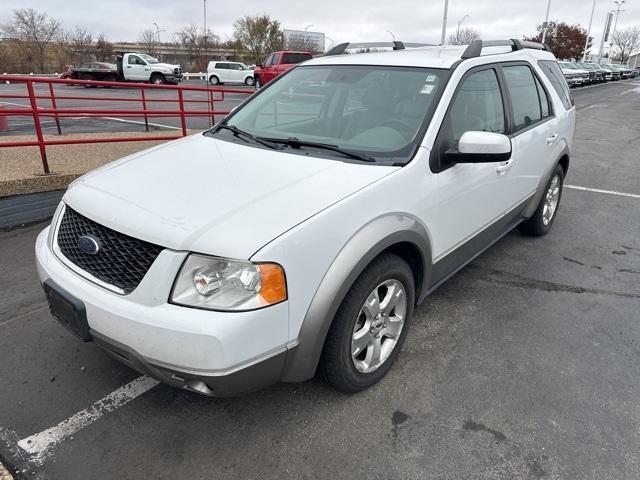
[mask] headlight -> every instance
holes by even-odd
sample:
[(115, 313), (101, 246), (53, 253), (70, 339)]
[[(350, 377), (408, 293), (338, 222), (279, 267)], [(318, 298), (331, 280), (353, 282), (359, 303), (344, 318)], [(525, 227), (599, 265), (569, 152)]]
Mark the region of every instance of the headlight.
[(231, 311), (242, 311), (251, 310), (275, 304), (287, 299), (286, 281), (283, 269), (275, 263), (254, 263), (245, 261), (191, 254), (184, 263), (177, 277), (171, 296), (171, 303), (214, 310)]

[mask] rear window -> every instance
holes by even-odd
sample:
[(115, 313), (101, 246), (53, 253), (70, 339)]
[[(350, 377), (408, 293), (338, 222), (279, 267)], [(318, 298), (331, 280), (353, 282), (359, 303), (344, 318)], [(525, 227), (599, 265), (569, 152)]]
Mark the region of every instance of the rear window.
[(557, 94), (558, 94), (564, 106), (567, 110), (573, 107), (574, 101), (571, 92), (562, 72), (558, 64), (558, 62), (550, 60), (540, 60), (538, 63), (546, 77), (548, 78)]
[(282, 64), (297, 64), (303, 62), (312, 58), (312, 55), (309, 53), (285, 53), (283, 57)]

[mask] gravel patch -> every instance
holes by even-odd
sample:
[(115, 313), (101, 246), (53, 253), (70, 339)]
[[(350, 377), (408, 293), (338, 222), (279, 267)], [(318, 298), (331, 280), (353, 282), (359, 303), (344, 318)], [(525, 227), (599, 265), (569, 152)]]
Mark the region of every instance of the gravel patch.
[[(47, 146), (47, 155), (50, 169), (53, 175), (44, 175), (38, 147), (10, 147), (0, 148), (0, 198), (12, 195), (64, 189), (71, 181), (89, 171), (115, 160), (158, 144), (163, 141), (136, 141), (134, 142)], [(164, 134), (159, 132), (123, 132), (113, 133), (105, 133), (50, 135), (44, 137), (50, 139), (63, 139), (122, 137), (141, 137)], [(1, 139), (5, 141), (29, 141), (35, 138), (31, 135), (25, 136), (18, 135)]]

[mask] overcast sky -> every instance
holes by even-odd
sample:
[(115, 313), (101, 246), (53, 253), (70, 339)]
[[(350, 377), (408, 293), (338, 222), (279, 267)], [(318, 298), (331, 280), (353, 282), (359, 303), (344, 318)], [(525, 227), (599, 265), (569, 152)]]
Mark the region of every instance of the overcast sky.
[[(397, 40), (431, 43), (439, 43), (444, 1), (393, 0), (389, 1), (373, 0), (247, 0), (235, 1), (207, 0), (207, 23), (214, 33), (225, 39), (232, 36), (232, 24), (237, 17), (266, 13), (279, 20), (286, 29), (302, 29), (311, 23), (309, 30), (323, 32), (337, 43), (345, 41), (378, 41), (392, 38), (387, 30), (393, 31)], [(143, 29), (154, 28), (153, 21), (162, 28), (161, 38), (166, 41), (181, 27), (192, 23), (203, 25), (203, 0), (117, 0), (97, 1), (75, 0), (0, 0), (0, 24), (10, 19), (13, 9), (30, 7), (56, 17), (67, 29), (80, 24), (95, 34), (103, 32), (111, 41), (136, 40)], [(517, 38), (535, 33), (535, 26), (543, 21), (547, 4), (547, 0), (450, 0), (448, 26), (449, 32), (456, 28), (458, 21), (466, 14), (470, 15), (463, 24), (479, 29), (484, 39)], [(550, 19), (581, 25), (587, 29), (592, 5), (592, 0), (551, 0)], [(595, 47), (599, 45), (607, 11), (615, 7), (613, 0), (597, 0), (592, 29)], [(617, 28), (640, 25), (640, 0), (627, 0)]]

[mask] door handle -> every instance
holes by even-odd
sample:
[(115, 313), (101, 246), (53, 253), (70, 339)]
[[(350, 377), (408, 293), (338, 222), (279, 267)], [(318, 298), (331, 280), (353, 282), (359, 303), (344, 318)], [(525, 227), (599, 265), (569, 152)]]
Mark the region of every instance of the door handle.
[(511, 168), (513, 164), (513, 160), (508, 160), (508, 161), (500, 163), (496, 170), (499, 175), (503, 175)]
[(129, 65), (127, 65), (126, 68), (133, 68)]
[(558, 137), (558, 134), (556, 133), (546, 139), (547, 144), (550, 146), (554, 144)]

